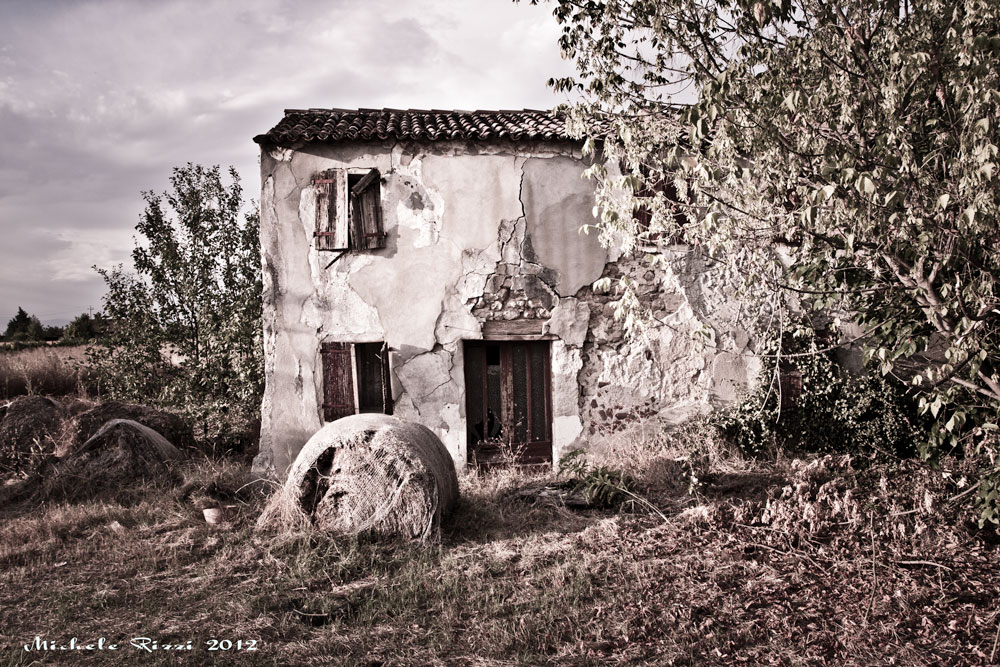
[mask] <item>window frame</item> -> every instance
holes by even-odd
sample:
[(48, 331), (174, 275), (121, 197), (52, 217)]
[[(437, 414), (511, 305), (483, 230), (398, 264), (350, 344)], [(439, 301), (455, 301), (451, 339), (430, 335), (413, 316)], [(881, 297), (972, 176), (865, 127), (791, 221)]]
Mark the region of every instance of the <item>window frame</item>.
[(309, 182), (315, 190), (315, 213), (313, 245), (318, 251), (349, 252), (363, 252), (385, 248), (388, 235), (385, 231), (382, 212), (381, 191), (382, 176), (377, 168), (331, 168), (317, 173)]
[[(362, 380), (358, 371), (360, 365), (358, 358), (360, 345), (381, 345), (379, 358), (382, 407), (380, 411), (365, 410), (366, 413), (379, 413), (392, 415), (394, 406), (391, 383), (391, 356), (389, 346), (383, 341), (327, 341), (320, 344), (321, 383), (322, 399), (321, 410), (324, 423), (354, 414), (362, 414), (362, 408), (361, 401), (362, 394), (360, 384)], [(350, 386), (349, 396), (346, 390)]]

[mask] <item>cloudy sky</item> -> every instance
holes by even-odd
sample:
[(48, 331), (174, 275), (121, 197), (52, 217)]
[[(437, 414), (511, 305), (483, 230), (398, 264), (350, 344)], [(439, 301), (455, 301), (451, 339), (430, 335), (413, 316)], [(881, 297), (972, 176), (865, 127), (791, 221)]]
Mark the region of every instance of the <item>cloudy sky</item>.
[(456, 108), (460, 109), (549, 108), (562, 101), (544, 86), (548, 76), (568, 74), (571, 65), (560, 60), (557, 43), (559, 29), (548, 8), (500, 0), (28, 0), (0, 3), (0, 213), (0, 328), (21, 305), (46, 323), (63, 323), (81, 312), (102, 306), (103, 283), (92, 267), (128, 262), (136, 223), (143, 209), (142, 191), (166, 189), (171, 168), (188, 162), (236, 166), (248, 196), (258, 198), (257, 148), (250, 138), (274, 126), (285, 108), (330, 107)]

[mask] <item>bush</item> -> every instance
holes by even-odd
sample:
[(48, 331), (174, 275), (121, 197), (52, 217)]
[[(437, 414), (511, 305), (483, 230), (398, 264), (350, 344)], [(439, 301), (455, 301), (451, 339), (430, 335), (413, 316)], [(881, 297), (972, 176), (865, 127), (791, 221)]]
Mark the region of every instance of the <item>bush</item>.
[[(914, 443), (926, 439), (927, 424), (918, 416), (915, 407), (902, 386), (884, 377), (865, 374), (853, 374), (839, 367), (829, 353), (821, 350), (821, 342), (810, 329), (795, 336), (786, 336), (780, 355), (769, 354), (761, 375), (765, 380), (736, 407), (717, 416), (715, 420), (727, 438), (747, 454), (755, 456), (778, 447), (800, 452), (863, 454), (878, 457), (912, 456), (915, 452)], [(801, 388), (794, 397), (788, 395), (792, 390), (792, 383), (780, 380), (794, 376), (801, 379)]]
[(112, 324), (88, 351), (108, 396), (114, 400), (138, 402), (176, 409), (197, 428), (197, 439), (219, 451), (247, 449), (254, 443), (263, 386), (263, 360), (258, 215), (254, 205), (245, 213), (241, 187), (235, 170), (230, 169), (230, 183), (225, 183), (218, 167), (207, 168), (191, 164), (173, 170), (170, 193), (145, 192), (147, 207), (136, 229), (141, 237), (132, 253), (133, 272), (120, 265), (112, 270), (97, 269), (109, 288), (104, 300), (104, 317)]
[(617, 507), (629, 497), (633, 495), (634, 482), (630, 475), (621, 470), (607, 467), (594, 465), (587, 461), (585, 451), (575, 450), (561, 457), (559, 464), (559, 475), (566, 478), (571, 490), (582, 492), (587, 503), (595, 507), (606, 508)]

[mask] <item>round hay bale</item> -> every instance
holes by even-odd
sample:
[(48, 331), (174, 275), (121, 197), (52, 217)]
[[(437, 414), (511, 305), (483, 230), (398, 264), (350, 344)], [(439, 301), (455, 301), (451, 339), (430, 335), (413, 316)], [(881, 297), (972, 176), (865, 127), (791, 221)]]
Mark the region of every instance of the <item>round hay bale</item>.
[(58, 453), (63, 456), (81, 446), (90, 439), (108, 422), (114, 420), (128, 420), (136, 422), (156, 432), (178, 447), (186, 448), (194, 445), (193, 430), (179, 415), (159, 409), (143, 405), (110, 401), (98, 405), (76, 415), (69, 426), (70, 436), (65, 450)]
[(65, 396), (60, 399), (66, 416), (70, 418), (92, 409), (99, 405), (98, 401), (92, 399), (73, 396)]
[(441, 441), (426, 427), (381, 414), (361, 414), (343, 418), (326, 425), (305, 444), (290, 469), (284, 486), (270, 501), (259, 521), (260, 526), (294, 527), (307, 525), (341, 534), (369, 533), (423, 540), (438, 535), (442, 518), (451, 511), (458, 498), (458, 483), (453, 461)]
[(31, 467), (32, 461), (51, 453), (55, 448), (64, 412), (59, 402), (49, 397), (33, 396), (21, 396), (10, 402), (0, 426), (0, 471), (23, 473), (26, 467)]
[(77, 496), (113, 487), (117, 489), (139, 480), (160, 477), (169, 472), (170, 464), (183, 459), (184, 455), (160, 434), (148, 427), (135, 421), (123, 419), (115, 419), (107, 422), (88, 440), (54, 465), (43, 483), (47, 495), (66, 495)]

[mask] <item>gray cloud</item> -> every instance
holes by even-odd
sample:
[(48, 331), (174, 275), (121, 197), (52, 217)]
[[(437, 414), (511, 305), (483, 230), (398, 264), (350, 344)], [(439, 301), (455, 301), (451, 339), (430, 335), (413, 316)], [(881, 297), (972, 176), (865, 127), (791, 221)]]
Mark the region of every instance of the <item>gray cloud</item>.
[(277, 123), (284, 108), (336, 106), (341, 107), (493, 108), (550, 107), (559, 102), (543, 85), (548, 76), (569, 71), (557, 54), (558, 29), (547, 9), (500, 0), (459, 3), (449, 0), (347, 2), (323, 0), (244, 0), (239, 2), (100, 0), (31, 1), (5, 3), (0, 32), (0, 130), (5, 141), (0, 170), (0, 326), (21, 306), (47, 320), (63, 320), (100, 303), (104, 285), (90, 266), (128, 262), (134, 226), (143, 208), (141, 191), (166, 189), (171, 168), (189, 162), (237, 166), (249, 198), (258, 191), (257, 150), (250, 138)]

